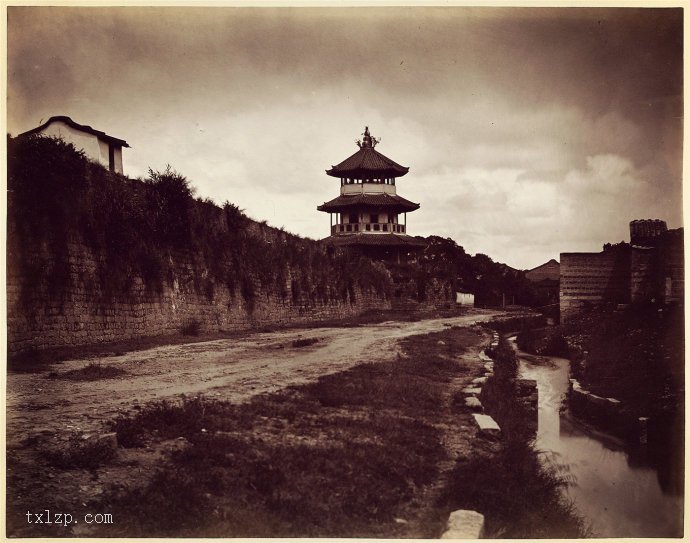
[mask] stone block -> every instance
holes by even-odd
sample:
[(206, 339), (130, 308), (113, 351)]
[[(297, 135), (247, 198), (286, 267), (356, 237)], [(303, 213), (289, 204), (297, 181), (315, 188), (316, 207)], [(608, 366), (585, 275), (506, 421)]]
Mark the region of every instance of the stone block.
[(480, 400), (474, 396), (470, 396), (465, 398), (465, 406), (473, 410), (479, 411), (483, 411), (483, 406)]
[(491, 416), (483, 414), (477, 414), (476, 412), (473, 416), (476, 423), (479, 429), (480, 433), (492, 437), (496, 437), (500, 436), (501, 430), (499, 426), (496, 422)]
[(604, 407), (608, 405), (608, 401), (607, 399), (597, 395), (590, 393), (589, 396), (589, 400), (591, 403), (600, 407)]
[(477, 539), (483, 537), (484, 527), (484, 516), (476, 511), (468, 510), (458, 510), (451, 513), (447, 522), (446, 529), (440, 538), (445, 539)]
[(463, 394), (472, 395), (477, 395), (481, 394), (481, 388), (477, 387), (467, 387), (462, 390)]
[(484, 384), (487, 380), (487, 378), (485, 377), (478, 377), (472, 380), (473, 385), (474, 384)]

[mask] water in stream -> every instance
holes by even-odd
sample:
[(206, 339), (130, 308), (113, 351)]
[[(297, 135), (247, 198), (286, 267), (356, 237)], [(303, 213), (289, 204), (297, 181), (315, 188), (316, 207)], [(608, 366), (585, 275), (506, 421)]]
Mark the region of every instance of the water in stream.
[(545, 456), (563, 466), (575, 482), (567, 491), (581, 515), (590, 523), (594, 537), (682, 537), (683, 497), (665, 494), (659, 484), (656, 469), (631, 465), (622, 443), (604, 434), (589, 431), (566, 414), (561, 414), (560, 410), (569, 382), (569, 360), (552, 357), (534, 357), (518, 351), (520, 358), (520, 377), (537, 380), (539, 395), (537, 450), (544, 451)]

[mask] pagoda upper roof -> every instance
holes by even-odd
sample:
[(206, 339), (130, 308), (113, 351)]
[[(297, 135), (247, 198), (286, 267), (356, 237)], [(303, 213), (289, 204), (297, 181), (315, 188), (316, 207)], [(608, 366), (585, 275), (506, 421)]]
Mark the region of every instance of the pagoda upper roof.
[(364, 138), (362, 142), (358, 141), (359, 150), (339, 164), (326, 171), (327, 175), (340, 178), (368, 179), (381, 178), (391, 178), (400, 177), (408, 173), (409, 168), (400, 165), (378, 152), (374, 148), (379, 141), (371, 136), (367, 127), (365, 127)]
[(350, 195), (341, 195), (332, 200), (317, 207), (317, 211), (336, 212), (342, 211), (354, 206), (384, 207), (397, 212), (407, 212), (419, 209), (420, 205), (394, 194), (380, 193), (371, 194), (365, 193), (359, 193)]

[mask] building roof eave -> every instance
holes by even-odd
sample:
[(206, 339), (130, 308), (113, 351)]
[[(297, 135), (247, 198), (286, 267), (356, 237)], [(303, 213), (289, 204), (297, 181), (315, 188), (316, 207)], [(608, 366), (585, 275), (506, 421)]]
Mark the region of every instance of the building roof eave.
[(427, 242), (408, 235), (392, 233), (354, 233), (350, 234), (343, 234), (327, 237), (324, 241), (340, 246), (370, 246), (393, 247), (421, 248), (427, 246)]
[(317, 207), (317, 210), (325, 212), (334, 212), (343, 211), (353, 207), (372, 207), (393, 209), (399, 212), (411, 212), (420, 208), (420, 204), (412, 202), (397, 195), (393, 195), (384, 193), (378, 194), (365, 194), (359, 193), (352, 195), (341, 195), (332, 200)]
[(104, 132), (95, 129), (87, 125), (80, 125), (67, 116), (53, 116), (40, 126), (20, 134), (16, 137), (24, 137), (36, 134), (40, 132), (54, 122), (62, 122), (75, 129), (84, 132), (94, 135), (104, 141), (123, 147), (130, 147), (126, 141), (109, 135)]
[(327, 175), (338, 178), (345, 177), (358, 179), (387, 177), (392, 178), (404, 176), (408, 173), (409, 167), (402, 166), (380, 153), (371, 147), (362, 147), (355, 153), (337, 165), (326, 171)]

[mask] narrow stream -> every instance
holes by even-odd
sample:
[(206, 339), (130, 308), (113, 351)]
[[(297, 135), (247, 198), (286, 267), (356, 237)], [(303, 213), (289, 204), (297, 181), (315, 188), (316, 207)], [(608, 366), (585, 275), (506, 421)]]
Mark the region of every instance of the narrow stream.
[(536, 357), (517, 350), (520, 360), (520, 377), (537, 381), (539, 396), (537, 449), (544, 452), (545, 461), (555, 462), (573, 481), (567, 492), (580, 513), (592, 527), (594, 537), (682, 537), (683, 497), (665, 494), (660, 486), (656, 471), (652, 468), (632, 465), (623, 443), (603, 433), (589, 431), (566, 413), (560, 412), (569, 383), (569, 360), (552, 357)]

